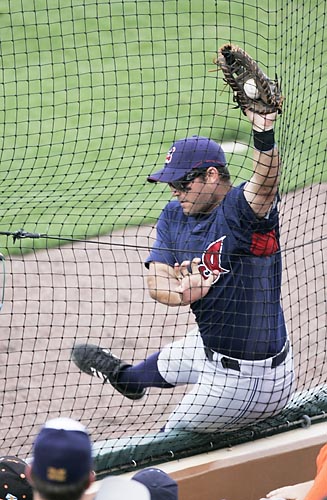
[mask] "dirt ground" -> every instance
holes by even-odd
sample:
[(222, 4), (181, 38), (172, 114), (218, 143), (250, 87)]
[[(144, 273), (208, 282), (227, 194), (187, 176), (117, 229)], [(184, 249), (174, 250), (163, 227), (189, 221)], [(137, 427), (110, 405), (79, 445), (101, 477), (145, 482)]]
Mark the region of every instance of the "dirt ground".
[[(37, 253), (7, 261), (6, 297), (0, 320), (0, 367), (2, 380), (0, 425), (2, 454), (29, 455), (33, 438), (45, 420), (61, 415), (79, 419), (89, 428), (94, 441), (124, 436), (157, 432), (163, 425), (166, 417), (185, 391), (185, 387), (166, 391), (152, 389), (144, 399), (132, 404), (99, 380), (80, 373), (70, 359), (70, 351), (75, 341), (94, 343), (110, 348), (117, 355), (132, 363), (142, 359), (170, 341), (184, 335), (195, 320), (187, 308), (171, 309), (151, 301), (146, 290), (144, 260), (154, 235), (153, 227), (145, 226), (125, 230), (100, 239), (97, 244), (79, 243)], [(324, 258), (327, 254), (327, 184), (313, 186), (284, 197), (281, 204), (281, 219), (284, 268), (282, 297), (286, 317), (293, 344), (298, 390), (325, 383), (326, 363), (326, 262)]]

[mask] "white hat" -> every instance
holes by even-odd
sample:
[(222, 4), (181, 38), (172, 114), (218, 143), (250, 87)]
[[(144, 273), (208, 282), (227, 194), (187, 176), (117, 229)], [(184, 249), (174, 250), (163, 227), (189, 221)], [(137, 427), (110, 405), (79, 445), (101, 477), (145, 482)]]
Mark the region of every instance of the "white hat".
[(95, 500), (151, 500), (151, 496), (149, 491), (144, 485), (139, 482), (132, 479), (123, 478), (123, 477), (112, 476), (102, 480), (98, 491), (95, 496)]

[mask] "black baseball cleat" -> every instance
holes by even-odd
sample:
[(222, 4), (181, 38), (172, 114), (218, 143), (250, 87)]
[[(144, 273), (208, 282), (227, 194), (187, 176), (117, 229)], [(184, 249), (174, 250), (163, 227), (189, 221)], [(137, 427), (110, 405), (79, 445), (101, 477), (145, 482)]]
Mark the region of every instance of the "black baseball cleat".
[(101, 379), (106, 383), (110, 383), (116, 390), (126, 397), (132, 400), (139, 400), (144, 396), (146, 391), (144, 388), (137, 391), (132, 391), (126, 387), (126, 384), (120, 384), (118, 380), (122, 370), (130, 366), (131, 366), (115, 356), (108, 350), (92, 344), (76, 344), (71, 351), (72, 359), (81, 371), (91, 376), (95, 376)]

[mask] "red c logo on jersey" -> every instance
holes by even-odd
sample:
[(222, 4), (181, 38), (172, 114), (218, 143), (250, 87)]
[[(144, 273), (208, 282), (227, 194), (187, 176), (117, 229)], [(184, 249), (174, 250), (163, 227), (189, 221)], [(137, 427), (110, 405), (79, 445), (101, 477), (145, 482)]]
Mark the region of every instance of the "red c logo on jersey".
[(202, 255), (202, 263), (199, 264), (198, 268), (200, 272), (204, 279), (208, 279), (210, 275), (212, 275), (214, 270), (219, 272), (216, 278), (213, 283), (215, 283), (219, 278), (221, 274), (225, 274), (231, 271), (226, 269), (221, 266), (221, 258), (223, 245), (223, 241), (227, 236), (223, 236), (209, 245), (205, 251)]

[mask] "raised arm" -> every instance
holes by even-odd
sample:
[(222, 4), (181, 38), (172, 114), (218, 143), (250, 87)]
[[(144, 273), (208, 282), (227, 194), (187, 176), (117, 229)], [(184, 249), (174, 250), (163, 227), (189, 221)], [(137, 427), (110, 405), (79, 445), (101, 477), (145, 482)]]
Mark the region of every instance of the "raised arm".
[(253, 163), (253, 174), (250, 180), (246, 185), (244, 189), (244, 193), (245, 197), (252, 209), (258, 217), (264, 217), (271, 207), (276, 195), (278, 188), (280, 176), (280, 159), (278, 150), (275, 144), (273, 127), (278, 113), (262, 115), (249, 111), (245, 111), (253, 127), (254, 144)]

